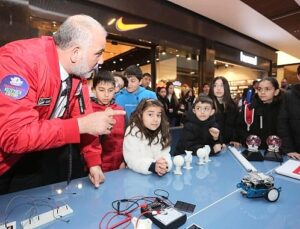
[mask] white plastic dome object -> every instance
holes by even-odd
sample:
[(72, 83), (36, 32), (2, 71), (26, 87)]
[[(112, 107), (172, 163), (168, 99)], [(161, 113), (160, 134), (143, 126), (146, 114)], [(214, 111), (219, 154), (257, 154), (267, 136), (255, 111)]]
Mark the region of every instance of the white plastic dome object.
[(184, 160), (183, 156), (179, 155), (178, 155), (174, 157), (173, 162), (175, 166), (180, 166), (180, 167), (184, 164)]
[(203, 148), (199, 148), (196, 153), (199, 159), (198, 164), (201, 165), (205, 164), (205, 160), (204, 162), (206, 155), (206, 151), (204, 147)]
[(181, 170), (181, 168), (183, 165), (184, 164), (184, 160), (183, 156), (179, 155), (178, 155), (174, 157), (173, 162), (175, 166), (175, 169), (174, 174), (179, 175), (183, 174), (182, 173)]

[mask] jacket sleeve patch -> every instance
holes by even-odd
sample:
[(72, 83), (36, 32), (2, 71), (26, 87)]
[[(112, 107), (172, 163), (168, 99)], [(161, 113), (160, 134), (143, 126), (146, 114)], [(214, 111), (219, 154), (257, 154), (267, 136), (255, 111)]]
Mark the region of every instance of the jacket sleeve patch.
[(26, 96), (29, 90), (29, 87), (28, 83), (22, 76), (11, 74), (12, 75), (8, 75), (4, 76), (0, 83), (0, 93), (14, 99), (21, 99)]

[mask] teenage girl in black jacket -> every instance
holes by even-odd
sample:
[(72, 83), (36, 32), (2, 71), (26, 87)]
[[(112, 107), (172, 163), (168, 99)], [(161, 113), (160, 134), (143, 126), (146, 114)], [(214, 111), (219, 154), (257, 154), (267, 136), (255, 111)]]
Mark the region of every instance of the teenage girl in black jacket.
[[(261, 80), (258, 85), (257, 92), (249, 106), (249, 112), (253, 112), (253, 123), (249, 117), (247, 122), (249, 126), (246, 124), (244, 111), (246, 110), (244, 105), (239, 115), (237, 127), (240, 138), (243, 145), (246, 146), (246, 138), (250, 135), (256, 135), (260, 137), (261, 141), (260, 149), (267, 149), (268, 147), (266, 142), (267, 138), (271, 135), (278, 135), (277, 126), (277, 120), (280, 108), (280, 98), (281, 94), (278, 82), (275, 78), (271, 77), (266, 77)], [(248, 117), (252, 116), (250, 115), (250, 113)]]
[(228, 144), (232, 144), (237, 147), (240, 146), (238, 137), (236, 133), (236, 123), (238, 115), (238, 110), (237, 106), (231, 97), (229, 84), (226, 78), (221, 76), (217, 76), (219, 77), (215, 77), (211, 84), (209, 95), (214, 101), (216, 121), (220, 128), (221, 133), (223, 138), (223, 143)]

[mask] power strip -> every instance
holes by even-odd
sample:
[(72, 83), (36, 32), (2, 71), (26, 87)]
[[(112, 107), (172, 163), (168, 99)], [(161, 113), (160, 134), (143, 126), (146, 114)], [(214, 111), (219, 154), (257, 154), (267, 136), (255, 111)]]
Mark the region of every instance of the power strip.
[(74, 212), (73, 211), (68, 204), (64, 205), (49, 211), (33, 217), (27, 219), (23, 221), (21, 221), (21, 225), (23, 229), (33, 229), (48, 223), (53, 221), (61, 219), (65, 216), (70, 214)]
[(14, 222), (10, 222), (5, 224), (0, 225), (0, 229), (16, 229), (16, 221), (12, 221)]

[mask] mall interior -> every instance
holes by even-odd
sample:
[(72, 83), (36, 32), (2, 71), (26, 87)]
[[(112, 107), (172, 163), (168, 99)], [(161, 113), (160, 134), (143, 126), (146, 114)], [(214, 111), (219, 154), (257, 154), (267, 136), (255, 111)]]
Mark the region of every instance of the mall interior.
[[(286, 6), (274, 4), (271, 9), (267, 4), (258, 4), (250, 0), (244, 0), (237, 3), (248, 7), (242, 18), (238, 12), (232, 23), (225, 18), (230, 12), (230, 7), (219, 1), (204, 1), (203, 6), (195, 1), (186, 1), (174, 0), (168, 1), (156, 0), (146, 1), (130, 0), (126, 1), (118, 0), (114, 1), (98, 0), (51, 0), (25, 0), (21, 1), (9, 0), (3, 0), (0, 4), (0, 22), (2, 30), (0, 37), (0, 45), (4, 45), (10, 41), (53, 34), (68, 15), (81, 14), (86, 14), (95, 18), (104, 26), (108, 33), (107, 42), (104, 54), (104, 62), (101, 68), (116, 72), (121, 72), (128, 66), (133, 64), (141, 67), (143, 73), (149, 72), (152, 76), (151, 88), (155, 89), (157, 85), (164, 84), (168, 81), (174, 82), (178, 96), (183, 85), (194, 89), (195, 94), (200, 94), (203, 83), (209, 83), (216, 76), (224, 76), (229, 80), (232, 97), (240, 93), (251, 84), (253, 80), (268, 76), (276, 77), (279, 82), (285, 77), (290, 83), (296, 82), (296, 69), (300, 62), (299, 43), (300, 36), (299, 17), (299, 1), (290, 0), (286, 1)], [(267, 32), (259, 20), (268, 23)], [(241, 6), (237, 5), (232, 11), (242, 11)], [(122, 28), (122, 25), (135, 25), (135, 27), (128, 28)], [(281, 32), (274, 35), (273, 26)], [(282, 34), (290, 38), (282, 41)], [(259, 34), (260, 29), (264, 30), (263, 35)], [(223, 6), (229, 9), (223, 10)], [(250, 12), (255, 12), (254, 16)]]
[[(291, 229), (300, 228), (300, 33), (300, 0), (5, 0), (0, 1), (0, 229), (59, 228), (91, 228), (176, 229), (232, 229)], [(126, 72), (129, 66), (151, 75), (150, 87), (141, 84), (142, 73), (138, 70)], [(114, 77), (117, 73), (130, 82), (122, 91)], [(204, 94), (203, 86), (210, 84), (209, 93)], [(102, 28), (99, 21), (107, 32), (106, 42)], [(264, 78), (261, 82), (255, 88), (252, 84)], [(282, 88), (283, 80), (287, 81), (287, 88)], [(165, 96), (159, 93), (163, 87)], [(79, 14), (91, 16), (72, 16)]]

